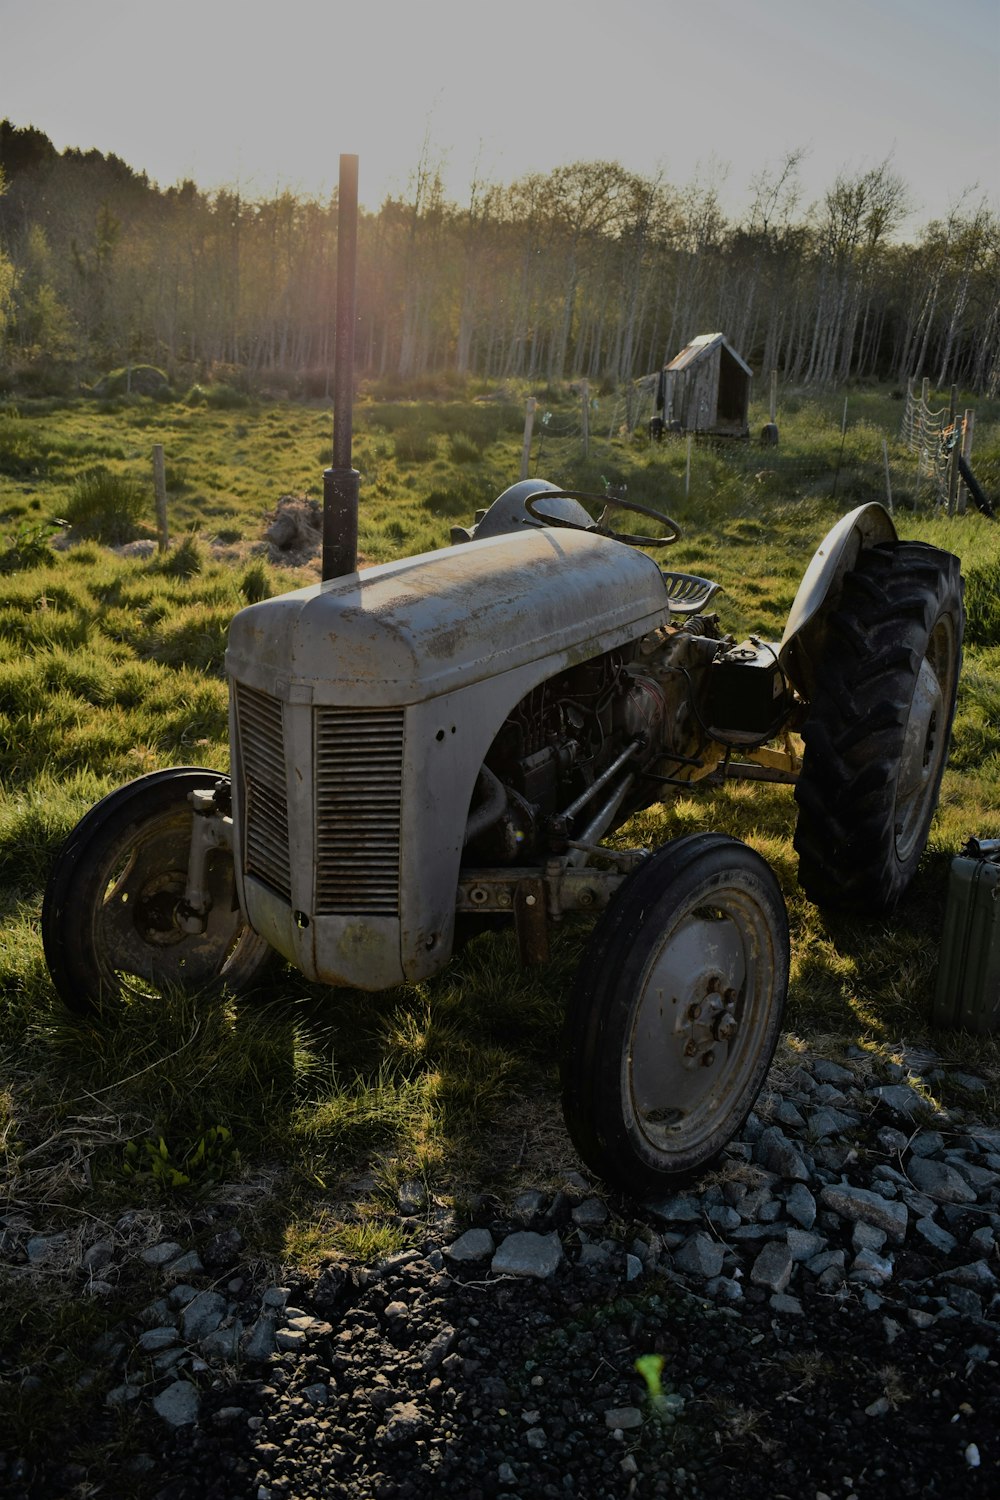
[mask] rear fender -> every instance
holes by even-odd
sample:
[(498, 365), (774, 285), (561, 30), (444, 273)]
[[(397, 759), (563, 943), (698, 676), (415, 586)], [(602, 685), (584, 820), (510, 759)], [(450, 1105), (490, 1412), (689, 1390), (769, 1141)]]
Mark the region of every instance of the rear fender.
[(788, 678), (799, 693), (809, 700), (813, 697), (816, 674), (821, 662), (825, 619), (839, 601), (845, 576), (854, 568), (863, 549), (899, 539), (890, 513), (880, 503), (870, 502), (845, 515), (827, 534), (814, 554), (801, 582), (791, 609), (779, 649), (779, 661)]

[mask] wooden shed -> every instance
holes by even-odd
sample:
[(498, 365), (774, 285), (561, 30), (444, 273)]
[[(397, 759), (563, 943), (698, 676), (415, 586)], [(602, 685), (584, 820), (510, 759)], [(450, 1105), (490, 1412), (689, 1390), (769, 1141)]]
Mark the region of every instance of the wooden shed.
[[(748, 410), (752, 370), (720, 332), (695, 337), (657, 376), (656, 411), (651, 431), (671, 430), (742, 438), (748, 435)], [(657, 429), (657, 418), (663, 425)]]

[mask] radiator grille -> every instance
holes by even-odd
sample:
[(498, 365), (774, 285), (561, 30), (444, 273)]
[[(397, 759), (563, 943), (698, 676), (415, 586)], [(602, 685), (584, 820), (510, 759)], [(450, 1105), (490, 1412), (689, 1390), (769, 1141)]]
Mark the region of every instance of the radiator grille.
[(315, 715), (316, 915), (345, 914), (398, 915), (399, 902), (400, 817), (403, 759), (403, 711), (318, 708)]
[(281, 702), (255, 690), (236, 684), (236, 709), (243, 782), (243, 865), (245, 873), (261, 879), (287, 900), (291, 900), (288, 815), (282, 708)]

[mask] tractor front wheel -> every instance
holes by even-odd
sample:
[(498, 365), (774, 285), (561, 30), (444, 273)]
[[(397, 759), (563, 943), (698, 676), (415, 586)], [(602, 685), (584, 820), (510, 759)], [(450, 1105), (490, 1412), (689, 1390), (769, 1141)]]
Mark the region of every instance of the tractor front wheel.
[(764, 1080), (780, 1033), (788, 980), (789, 940), (784, 899), (769, 865), (749, 847), (725, 835), (710, 833), (675, 839), (652, 856), (624, 883), (593, 935), (578, 972), (568, 1012), (562, 1074), (564, 1114), (571, 1137), (584, 1162), (609, 1183), (636, 1196), (666, 1190), (708, 1166), (744, 1123)]
[(799, 808), (794, 844), (800, 856), (799, 882), (815, 903), (869, 911), (891, 911), (909, 885), (926, 844), (947, 758), (960, 667), (964, 617), (959, 559), (953, 555), (919, 542), (896, 542), (865, 549), (844, 582), (841, 598), (827, 623), (825, 651), (815, 675), (818, 683), (802, 733), (806, 751), (795, 793)]
[(236, 902), (232, 858), (227, 850), (215, 850), (209, 859), (206, 884), (212, 901), (203, 932), (191, 933), (182, 921), (193, 813), (187, 797), (192, 790), (213, 788), (228, 778), (202, 768), (169, 768), (138, 779), (104, 797), (85, 816), (66, 840), (49, 877), (42, 909), (42, 937), (47, 964), (57, 992), (69, 1009), (84, 1014), (134, 995), (180, 988), (193, 991), (222, 985), (237, 991), (248, 988), (271, 957), (271, 949), (246, 923)]

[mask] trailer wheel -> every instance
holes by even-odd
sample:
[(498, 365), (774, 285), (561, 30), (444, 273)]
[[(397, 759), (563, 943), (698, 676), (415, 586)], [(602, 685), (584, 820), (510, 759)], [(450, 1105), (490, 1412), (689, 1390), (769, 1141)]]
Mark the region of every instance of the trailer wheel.
[(85, 1014), (135, 995), (180, 988), (195, 991), (222, 984), (236, 991), (248, 988), (271, 957), (270, 947), (247, 926), (235, 900), (232, 859), (223, 849), (210, 856), (207, 883), (213, 901), (204, 933), (190, 934), (177, 925), (178, 909), (186, 884), (192, 810), (186, 798), (193, 789), (211, 788), (227, 778), (201, 768), (170, 768), (147, 775), (107, 795), (87, 813), (67, 839), (51, 872), (44, 897), (41, 924), (45, 956), (55, 988), (68, 1009)]
[(665, 845), (630, 877), (595, 930), (577, 975), (567, 1017), (562, 1074), (564, 1115), (572, 1140), (586, 1164), (612, 1185), (636, 1196), (670, 1188), (706, 1167), (743, 1125), (764, 1080), (780, 1033), (788, 980), (789, 944), (785, 904), (772, 870), (753, 850), (729, 836), (711, 833), (685, 837)]
[(800, 857), (799, 880), (808, 897), (819, 904), (871, 911), (893, 909), (911, 881), (925, 847), (947, 758), (960, 667), (964, 617), (959, 559), (919, 542), (896, 542), (865, 549), (844, 582), (840, 603), (827, 622), (825, 651), (817, 673), (818, 685), (802, 732), (806, 750), (795, 794), (799, 809), (794, 843)]

